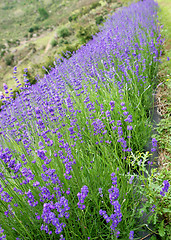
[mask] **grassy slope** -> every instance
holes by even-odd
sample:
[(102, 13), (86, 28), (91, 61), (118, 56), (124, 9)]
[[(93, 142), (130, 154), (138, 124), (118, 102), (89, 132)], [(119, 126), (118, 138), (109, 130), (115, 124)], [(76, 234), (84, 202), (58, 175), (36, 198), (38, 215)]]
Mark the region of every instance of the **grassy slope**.
[[(92, 3), (100, 1), (96, 0), (69, 0), (71, 1), (63, 0), (64, 1), (58, 0), (57, 1), (51, 0), (42, 0), (43, 4), (42, 7), (49, 11), (49, 17), (43, 21), (37, 21), (39, 16), (38, 11), (39, 6), (37, 0), (28, 0), (30, 1), (22, 0), (21, 1), (17, 0), (12, 2), (8, 0), (5, 2), (0, 0), (0, 15), (2, 16), (0, 20), (0, 43), (3, 43), (7, 40), (14, 40), (19, 39), (21, 43), (19, 46), (13, 47), (9, 50), (14, 54), (16, 60), (14, 64), (18, 67), (18, 78), (22, 80), (23, 79), (22, 75), (21, 70), (27, 67), (28, 68), (33, 69), (32, 64), (33, 63), (44, 65), (43, 62), (48, 61), (47, 58), (49, 56), (54, 56), (58, 57), (54, 51), (60, 50), (60, 46), (56, 46), (55, 48), (51, 48), (51, 42), (55, 35), (57, 31), (62, 25), (66, 24), (68, 28), (72, 27), (70, 23), (68, 23), (68, 18), (76, 9), (80, 9), (85, 6), (89, 7)], [(5, 82), (10, 87), (15, 88), (16, 84), (12, 78), (13, 66), (7, 66), (4, 61), (0, 61), (0, 92), (2, 89), (2, 83)], [(95, 17), (102, 13), (104, 7), (100, 7), (96, 11), (92, 11), (91, 16), (87, 15), (86, 16), (87, 21), (79, 21), (79, 24), (82, 25), (95, 24)], [(36, 32), (37, 37), (29, 38), (26, 42), (25, 34), (31, 35), (28, 31), (30, 27), (34, 26), (37, 25), (40, 27), (40, 31)], [(108, 4), (108, 6), (113, 3), (117, 8), (117, 2), (121, 2), (127, 5), (133, 0), (111, 0), (111, 4)], [(67, 39), (71, 44), (77, 43), (74, 34)], [(34, 53), (29, 46), (30, 44), (34, 46), (36, 50)], [(109, 6), (106, 10), (106, 15), (111, 11)], [(36, 75), (41, 73), (37, 70), (35, 70)], [(105, 2), (105, 0), (101, 0), (101, 2)]]
[(171, 1), (169, 0), (158, 0), (159, 5), (161, 10), (159, 13), (159, 17), (161, 18), (160, 22), (164, 25), (162, 32), (163, 37), (165, 37), (164, 51), (164, 55), (162, 57), (162, 63), (160, 67), (159, 73), (160, 79), (163, 84), (158, 87), (158, 110), (162, 117), (158, 130), (159, 134), (158, 138), (160, 146), (160, 161), (162, 169), (165, 170), (171, 170), (171, 116), (171, 64), (171, 60), (167, 62), (167, 57), (171, 58), (171, 5)]
[[(75, 0), (69, 0), (71, 1), (63, 0), (45, 0), (41, 1), (33, 0), (24, 0), (18, 1), (20, 0), (10, 1), (11, 0), (4, 1), (0, 0), (0, 17), (1, 15), (0, 22), (1, 27), (0, 36), (0, 42), (2, 38), (6, 40), (15, 39), (21, 39), (24, 35), (28, 33), (29, 28), (36, 24), (41, 28), (46, 28), (50, 26), (56, 26), (67, 21), (65, 20), (68, 19), (68, 14), (72, 12), (76, 8), (80, 8), (89, 4), (98, 1), (96, 0), (87, 1), (83, 0), (79, 1)], [(49, 17), (43, 21), (39, 20), (40, 16), (38, 10), (39, 8), (43, 8), (49, 13)]]
[[(69, 0), (42, 0), (41, 2), (36, 0), (21, 0), (9, 1), (11, 0), (4, 1), (0, 0), (0, 44), (6, 44), (7, 41), (11, 41), (20, 40), (21, 45), (15, 47), (10, 50), (14, 56), (19, 55), (22, 60), (28, 55), (28, 61), (22, 61), (22, 68), (28, 67), (29, 62), (29, 58), (31, 63), (32, 61), (28, 48), (29, 43), (35, 43), (39, 53), (39, 48), (44, 47), (48, 44), (48, 42), (52, 37), (53, 32), (51, 32), (51, 29), (55, 29), (62, 24), (65, 24), (68, 20), (68, 18), (72, 12), (76, 9), (80, 9), (84, 6), (87, 6), (98, 1), (96, 0)], [(5, 82), (11, 86), (9, 87), (13, 87), (12, 76), (12, 72), (13, 67), (7, 66), (2, 62), (0, 62), (0, 91), (2, 88), (2, 82)], [(40, 37), (32, 38), (27, 40), (26, 35), (30, 36), (29, 29), (36, 25), (40, 28), (40, 31), (32, 33), (40, 34)], [(39, 20), (40, 16), (38, 9), (43, 8), (48, 12), (49, 16), (48, 18), (43, 20), (44, 21)], [(42, 60), (40, 58), (40, 63)]]

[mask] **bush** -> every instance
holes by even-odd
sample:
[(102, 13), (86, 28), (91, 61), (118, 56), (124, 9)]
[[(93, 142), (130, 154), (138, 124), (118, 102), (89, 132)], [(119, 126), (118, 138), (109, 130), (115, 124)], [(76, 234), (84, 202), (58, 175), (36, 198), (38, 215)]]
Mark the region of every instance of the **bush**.
[(32, 33), (33, 31), (34, 33), (34, 30), (32, 26), (31, 28), (29, 28), (28, 32)]
[(34, 31), (38, 31), (39, 30), (39, 26), (37, 25), (35, 25), (29, 28), (28, 32), (33, 33)]
[(94, 2), (96, 3), (92, 3), (90, 6), (90, 9), (94, 9), (98, 7), (99, 6), (100, 6), (102, 5), (98, 2)]
[(82, 7), (84, 8), (81, 8), (80, 12), (80, 16), (82, 16), (90, 12), (91, 9), (87, 7)]
[(0, 53), (0, 57), (3, 57), (5, 54), (5, 50), (1, 50)]
[(53, 39), (51, 42), (51, 46), (54, 47), (56, 46), (58, 42), (56, 41), (58, 40)]
[(17, 88), (13, 90), (13, 99), (15, 99), (20, 92), (21, 91)]
[(98, 32), (99, 31), (97, 27), (93, 25), (88, 25), (90, 26), (84, 27), (80, 26), (80, 28), (77, 33), (76, 35), (77, 37), (83, 44), (92, 39), (92, 35)]
[(61, 50), (60, 55), (66, 58), (70, 58), (72, 55), (74, 51), (75, 53), (77, 49), (78, 51), (79, 46), (80, 48), (79, 44), (75, 44), (71, 45), (68, 45)]
[(50, 68), (54, 68), (55, 67), (54, 62), (55, 58), (54, 60), (54, 57), (50, 56), (52, 57), (48, 57), (46, 61), (46, 62), (43, 63), (43, 65), (40, 70), (42, 74), (47, 74), (47, 72), (48, 72), (52, 69)]
[(71, 35), (71, 34), (68, 29), (69, 28), (63, 27), (62, 28), (58, 30), (58, 33), (60, 37), (64, 38)]
[(0, 44), (0, 49), (6, 49), (6, 46), (4, 44)]
[(98, 16), (95, 18), (96, 22), (97, 25), (101, 24), (104, 20), (103, 16), (101, 15), (99, 16)]
[(11, 66), (9, 65), (13, 65), (14, 61), (14, 55), (10, 54), (5, 57), (5, 61), (6, 65)]
[(30, 83), (30, 85), (32, 85), (36, 83), (37, 81), (35, 74), (34, 69), (27, 69), (27, 72), (23, 71), (25, 70), (23, 68), (22, 73), (27, 75), (25, 78), (28, 80), (24, 82), (26, 83)]
[(6, 46), (2, 44), (0, 44), (0, 57), (2, 57), (6, 54), (5, 53)]
[(41, 20), (44, 20), (48, 18), (49, 16), (48, 12), (43, 8), (39, 8), (38, 10)]
[(68, 20), (71, 22), (72, 21), (76, 21), (78, 17), (78, 14), (71, 14), (73, 15), (69, 16)]

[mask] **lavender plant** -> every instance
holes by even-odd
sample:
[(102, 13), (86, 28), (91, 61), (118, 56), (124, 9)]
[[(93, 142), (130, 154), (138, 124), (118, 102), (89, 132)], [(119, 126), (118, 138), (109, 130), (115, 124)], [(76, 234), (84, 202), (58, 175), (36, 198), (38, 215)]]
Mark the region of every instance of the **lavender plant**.
[[(30, 86), (25, 71), (24, 78), (25, 85), (21, 86), (17, 78), (17, 68), (14, 69), (14, 78), (21, 91), (14, 101), (8, 86), (4, 86), (6, 97), (2, 99), (4, 104), (0, 116), (0, 161), (1, 226), (8, 239), (118, 239), (133, 239), (133, 230), (136, 237), (143, 224), (137, 221), (145, 189), (140, 192), (141, 181), (137, 181), (137, 186), (133, 185), (135, 170), (130, 158), (138, 151), (142, 151), (150, 136), (150, 124), (149, 109), (151, 105), (153, 88), (156, 83), (156, 76), (162, 42), (158, 26), (157, 13), (158, 5), (152, 0), (147, 0), (142, 2), (135, 3), (117, 12), (106, 21), (100, 31), (87, 45), (83, 46), (69, 59), (63, 58), (59, 59), (54, 63), (56, 67), (48, 73), (33, 86)], [(168, 189), (167, 182), (162, 190), (163, 195)], [(110, 177), (112, 177), (112, 187)]]

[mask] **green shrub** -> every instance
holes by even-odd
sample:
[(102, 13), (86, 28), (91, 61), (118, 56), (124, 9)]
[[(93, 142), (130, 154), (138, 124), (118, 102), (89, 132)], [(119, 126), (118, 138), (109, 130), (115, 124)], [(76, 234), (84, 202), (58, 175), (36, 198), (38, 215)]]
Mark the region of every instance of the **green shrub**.
[(34, 69), (27, 69), (27, 72), (23, 71), (25, 70), (23, 68), (22, 73), (27, 75), (26, 78), (27, 80), (28, 78), (28, 82), (32, 85), (36, 83), (37, 81), (35, 74)]
[(69, 28), (63, 27), (59, 29), (58, 32), (59, 36), (63, 38), (64, 38), (71, 35), (70, 31), (67, 29)]
[(54, 47), (58, 44), (57, 40), (55, 39), (54, 38), (51, 42), (51, 46)]
[(79, 45), (78, 44), (74, 44), (72, 45), (68, 45), (63, 48), (60, 53), (63, 57), (68, 58), (70, 58), (72, 55), (74, 51), (75, 53), (77, 49), (78, 51)]
[(0, 57), (3, 57), (5, 54), (5, 50), (1, 49), (0, 53)]
[(20, 93), (20, 90), (17, 88), (16, 87), (13, 91), (13, 99), (14, 99), (18, 96), (16, 95)]
[(5, 57), (5, 61), (6, 65), (11, 66), (9, 65), (13, 65), (14, 61), (14, 55), (13, 54), (9, 54)]
[(71, 22), (72, 21), (76, 21), (78, 18), (78, 14), (71, 14), (73, 15), (69, 16), (68, 20)]
[(49, 56), (45, 62), (44, 62), (42, 67), (41, 65), (40, 72), (43, 74), (47, 74), (47, 72), (48, 72), (52, 69), (50, 68), (54, 68), (55, 67), (54, 62), (55, 60), (53, 56)]
[(35, 25), (29, 28), (28, 32), (33, 33), (34, 31), (38, 31), (39, 30), (39, 26), (37, 25)]
[(49, 16), (48, 12), (43, 8), (39, 8), (38, 10), (40, 17), (41, 20), (44, 20), (48, 18)]
[(90, 12), (91, 9), (88, 7), (82, 7), (80, 11), (80, 16), (82, 16)]
[(3, 105), (2, 100), (0, 100), (0, 112), (1, 110), (1, 106)]
[(34, 30), (32, 26), (31, 28), (29, 28), (28, 32), (32, 33), (33, 31), (34, 33)]
[(95, 18), (96, 22), (97, 25), (101, 24), (104, 20), (103, 16), (101, 15), (99, 16), (98, 16)]
[(92, 35), (98, 32), (99, 30), (97, 26), (95, 25), (88, 25), (90, 26), (84, 27), (80, 26), (80, 27), (76, 35), (78, 39), (79, 39), (82, 44), (83, 44), (92, 39)]
[(59, 44), (60, 46), (64, 44), (64, 39), (60, 39)]
[(10, 47), (14, 47), (15, 45), (15, 47), (19, 45), (20, 45), (20, 40), (18, 39), (14, 39), (10, 40), (7, 40), (7, 42), (9, 46)]
[(4, 44), (0, 44), (0, 51), (2, 49), (6, 49), (6, 46)]
[(6, 54), (5, 53), (6, 46), (2, 44), (0, 44), (0, 57), (2, 57)]
[(28, 38), (28, 34), (27, 33), (23, 36), (26, 38)]
[(100, 6), (102, 5), (98, 2), (94, 2), (96, 3), (92, 3), (90, 6), (90, 9), (94, 9), (98, 7), (99, 6)]

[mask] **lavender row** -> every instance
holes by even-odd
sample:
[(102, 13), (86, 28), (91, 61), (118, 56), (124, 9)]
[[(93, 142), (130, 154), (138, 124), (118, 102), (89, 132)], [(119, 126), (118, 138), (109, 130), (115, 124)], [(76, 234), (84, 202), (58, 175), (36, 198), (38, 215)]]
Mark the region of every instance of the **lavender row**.
[[(120, 237), (133, 239), (134, 228), (137, 223), (135, 213), (138, 208), (143, 195), (139, 194), (138, 187), (132, 184), (140, 180), (131, 176), (134, 166), (130, 159), (133, 153), (143, 150), (150, 136), (150, 130), (149, 107), (151, 106), (152, 92), (156, 82), (156, 76), (162, 42), (157, 17), (158, 6), (153, 0), (146, 0), (124, 8), (108, 18), (101, 30), (87, 45), (83, 46), (69, 59), (63, 58), (55, 62), (56, 67), (34, 85), (30, 86), (27, 79), (27, 69), (24, 75), (25, 87), (21, 86), (17, 78), (17, 68), (14, 69), (14, 78), (21, 91), (16, 100), (12, 99), (8, 86), (4, 85), (6, 96), (3, 100), (4, 105), (0, 115), (0, 138), (1, 142), (0, 157), (0, 170), (1, 182), (0, 189), (2, 210), (1, 215), (1, 225), (9, 239), (97, 239), (100, 235), (102, 239), (115, 239)], [(157, 143), (153, 138), (153, 153)], [(162, 193), (169, 188), (167, 183), (167, 189), (161, 188)]]

